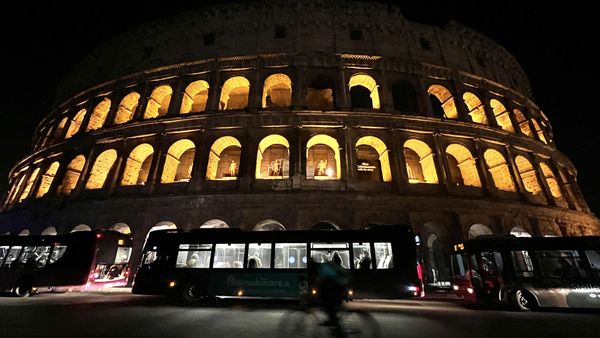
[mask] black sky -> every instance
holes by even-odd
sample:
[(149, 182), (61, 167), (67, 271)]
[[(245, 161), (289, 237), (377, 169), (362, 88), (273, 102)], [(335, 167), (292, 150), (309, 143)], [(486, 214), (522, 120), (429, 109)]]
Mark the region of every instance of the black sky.
[[(471, 1), (456, 3), (449, 1), (396, 1), (406, 18), (413, 21), (442, 26), (453, 20), (463, 23), (498, 42), (514, 55), (529, 76), (534, 94), (534, 100), (548, 116), (553, 127), (557, 147), (573, 161), (579, 172), (579, 184), (591, 208), (597, 215), (600, 211), (600, 179), (597, 168), (600, 163), (593, 158), (599, 154), (600, 134), (597, 123), (599, 86), (593, 75), (598, 57), (594, 51), (598, 38), (596, 11), (572, 1), (553, 6), (548, 2), (492, 2), (495, 8), (483, 1)], [(134, 4), (103, 2), (89, 2), (89, 7), (82, 7), (88, 2), (80, 2), (80, 7), (64, 4), (57, 5), (49, 2), (22, 1), (18, 4), (3, 2), (0, 6), (1, 49), (2, 59), (0, 130), (0, 196), (6, 191), (8, 172), (17, 160), (28, 154), (35, 125), (52, 109), (51, 103), (57, 83), (68, 71), (98, 44), (141, 23), (214, 3), (222, 4), (236, 1), (197, 1), (195, 5), (173, 1), (156, 3), (138, 2)]]

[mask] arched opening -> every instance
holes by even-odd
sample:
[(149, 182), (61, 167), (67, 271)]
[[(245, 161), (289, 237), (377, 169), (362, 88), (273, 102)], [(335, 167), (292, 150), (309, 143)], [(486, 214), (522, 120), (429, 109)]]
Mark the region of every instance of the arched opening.
[(429, 87), (427, 91), (429, 95), (432, 104), (433, 110), (434, 115), (446, 118), (453, 119), (457, 119), (458, 117), (457, 109), (455, 103), (452, 93), (446, 88), (440, 85), (434, 84)]
[(139, 103), (140, 94), (136, 92), (131, 92), (122, 99), (117, 110), (114, 121), (115, 124), (122, 124), (128, 122), (132, 120)]
[(356, 144), (357, 162), (358, 179), (361, 180), (377, 182), (391, 182), (392, 178), (388, 150), (384, 142), (378, 138), (373, 136), (364, 136), (359, 139)]
[(66, 168), (66, 172), (62, 182), (57, 191), (60, 194), (65, 195), (69, 195), (76, 186), (79, 180), (81, 173), (86, 161), (85, 157), (83, 155), (79, 155), (73, 159)]
[(35, 198), (41, 198), (47, 194), (54, 180), (60, 165), (57, 160), (50, 165), (46, 171), (42, 176), (38, 190)]
[(404, 156), (408, 175), (409, 183), (419, 183), (438, 184), (438, 178), (434, 162), (432, 150), (425, 142), (414, 139), (410, 139), (404, 143)]
[(161, 221), (151, 228), (149, 230), (145, 238), (143, 247), (145, 248), (149, 236), (151, 232), (162, 230), (175, 230), (178, 228), (177, 227), (173, 222), (169, 221)]
[(209, 86), (208, 82), (203, 80), (199, 80), (189, 84), (184, 91), (181, 105), (180, 114), (192, 113), (197, 112), (202, 112), (206, 110), (206, 105), (208, 97)]
[(541, 193), (541, 188), (538, 181), (535, 171), (530, 161), (523, 156), (519, 155), (515, 157), (515, 163), (525, 189), (530, 193), (535, 195)]
[(42, 231), (41, 235), (46, 236), (55, 236), (58, 234), (56, 228), (52, 226), (49, 226)]
[(307, 89), (307, 93), (306, 102), (309, 109), (323, 109), (321, 110), (333, 109), (334, 105), (334, 83), (332, 79), (328, 76), (323, 74), (319, 74), (309, 85)]
[(18, 236), (29, 236), (31, 232), (30, 231), (29, 229), (25, 229), (21, 230), (18, 234)]
[(414, 113), (418, 111), (418, 101), (416, 91), (413, 85), (407, 81), (399, 80), (392, 85), (392, 93), (394, 108), (394, 110), (399, 111), (406, 112), (410, 112)]
[(519, 109), (515, 109), (513, 110), (516, 121), (518, 124), (519, 128), (523, 134), (533, 138), (534, 137), (532, 132), (528, 121), (522, 112)]
[(541, 162), (540, 165), (541, 168), (548, 186), (550, 189), (551, 195), (556, 198), (561, 198), (562, 194), (557, 180), (552, 169), (545, 163)]
[(504, 130), (515, 133), (514, 127), (510, 118), (510, 113), (506, 109), (504, 105), (500, 101), (495, 99), (490, 99), (490, 106), (492, 109), (497, 122), (500, 127)]
[(19, 199), (19, 204), (23, 201), (27, 198), (28, 198), (31, 191), (31, 189), (39, 173), (40, 169), (36, 168), (29, 177), (26, 184), (24, 189), (23, 190)]
[(12, 204), (16, 198), (21, 187), (24, 181), (26, 176), (24, 172), (18, 178), (14, 180), (6, 201), (7, 204)]
[(452, 182), (458, 185), (461, 185), (477, 187), (481, 187), (481, 182), (474, 158), (469, 150), (465, 146), (455, 143), (449, 145), (446, 149), (446, 153), (452, 176), (451, 178)]
[(171, 145), (167, 152), (161, 178), (161, 183), (188, 182), (191, 178), (195, 153), (195, 144), (191, 141), (187, 139), (182, 139)]
[(160, 117), (164, 116), (167, 113), (173, 92), (171, 87), (167, 85), (162, 85), (154, 89), (147, 103), (146, 109), (144, 113), (144, 119), (148, 119)]
[(61, 139), (64, 129), (68, 120), (68, 117), (64, 117), (60, 122), (54, 132), (53, 137), (53, 141), (55, 142)]
[(100, 102), (98, 103), (92, 112), (89, 121), (86, 131), (90, 131), (100, 129), (104, 124), (109, 111), (111, 106), (111, 99), (105, 98)]
[(504, 156), (499, 152), (493, 149), (487, 149), (484, 154), (484, 158), (488, 167), (488, 171), (490, 172), (494, 184), (497, 189), (505, 191), (515, 192), (516, 190), (514, 183), (509, 170), (508, 165)]
[(86, 114), (86, 109), (81, 109), (75, 116), (71, 121), (69, 127), (65, 136), (65, 140), (66, 139), (70, 138), (78, 132), (80, 128), (84, 118)]
[(544, 143), (545, 144), (547, 144), (547, 141), (544, 132), (541, 128), (539, 124), (536, 119), (532, 119), (531, 121), (534, 126), (535, 132), (538, 137), (538, 139)]
[(119, 232), (127, 235), (131, 235), (132, 233), (130, 227), (125, 223), (116, 223), (109, 229), (111, 230)]
[(485, 111), (483, 104), (479, 98), (474, 94), (470, 92), (465, 92), (463, 95), (463, 99), (469, 111), (469, 114), (473, 122), (481, 124), (489, 124)]
[(91, 227), (88, 227), (90, 226), (83, 224), (81, 224), (76, 226), (69, 232), (72, 233), (82, 231), (92, 231)]
[(144, 143), (133, 149), (128, 158), (126, 163), (121, 185), (125, 186), (136, 185), (143, 185), (147, 181), (153, 157), (154, 149), (150, 144)]
[(468, 238), (470, 239), (475, 238), (480, 236), (493, 235), (493, 231), (487, 226), (482, 224), (473, 224), (469, 229), (468, 234)]
[(285, 231), (286, 229), (281, 223), (275, 220), (271, 219), (266, 219), (257, 223), (253, 230), (254, 231)]
[(234, 180), (238, 177), (241, 154), (241, 143), (236, 138), (229, 136), (225, 136), (216, 140), (211, 147), (207, 167), (206, 180)]
[(510, 234), (511, 235), (518, 237), (532, 237), (532, 235), (521, 227), (515, 227), (511, 229)]
[(307, 143), (307, 164), (306, 173), (307, 179), (319, 179), (323, 180), (332, 179), (340, 179), (341, 170), (339, 145), (336, 139), (330, 136), (321, 134), (312, 137)]
[(117, 153), (115, 149), (110, 149), (103, 152), (97, 157), (92, 169), (86, 185), (85, 189), (89, 190), (96, 189), (100, 189), (104, 187), (107, 178), (117, 158)]
[(332, 223), (328, 222), (318, 222), (311, 227), (311, 230), (339, 230), (340, 228), (336, 225)]
[(277, 74), (273, 74), (266, 78), (264, 82), (262, 101), (262, 108), (280, 108), (289, 107), (291, 103), (292, 83), (290, 78), (285, 74), (279, 73)]
[(212, 219), (203, 223), (200, 227), (201, 228), (229, 228), (230, 226), (225, 221), (218, 219)]
[(448, 267), (448, 263), (450, 258), (445, 245), (441, 241), (435, 233), (428, 236), (426, 243), (427, 251), (426, 259), (427, 275), (427, 285), (431, 287), (444, 287), (449, 286), (450, 276), (450, 270)]
[(378, 86), (375, 80), (371, 76), (363, 74), (357, 74), (350, 77), (349, 85), (351, 100), (351, 104), (352, 108), (363, 109), (380, 109), (380, 99), (378, 91)]
[(256, 179), (281, 179), (289, 177), (289, 144), (287, 139), (280, 135), (273, 134), (262, 139), (258, 146), (256, 166)]
[(221, 92), (219, 109), (221, 110), (242, 109), (246, 108), (248, 104), (248, 99), (250, 84), (248, 80), (244, 77), (240, 76), (237, 76), (227, 79), (223, 85)]

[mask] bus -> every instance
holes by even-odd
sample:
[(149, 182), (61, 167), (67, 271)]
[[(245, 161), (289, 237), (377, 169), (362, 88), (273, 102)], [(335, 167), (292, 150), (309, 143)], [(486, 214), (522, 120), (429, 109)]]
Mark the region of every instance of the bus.
[(451, 249), (452, 286), (458, 296), (475, 301), (490, 301), (512, 305), (524, 312), (539, 307), (600, 308), (600, 237), (543, 237), (535, 238), (508, 236), (481, 236), (455, 245)]
[(63, 291), (87, 291), (127, 285), (129, 274), (129, 261), (132, 250), (132, 240), (130, 236), (114, 231), (81, 231), (64, 235), (48, 236), (0, 236), (0, 292), (11, 293), (17, 296), (24, 297), (40, 292)]
[(132, 291), (137, 294), (171, 295), (182, 298), (186, 303), (203, 299), (226, 296), (290, 298), (300, 298), (318, 292), (309, 282), (308, 270), (310, 262), (325, 262), (338, 254), (342, 259), (342, 266), (349, 272), (350, 280), (349, 298), (403, 298), (420, 295), (423, 291), (423, 285), (418, 275), (414, 235), (409, 225), (378, 225), (362, 230), (259, 231), (246, 232), (238, 229), (199, 229), (190, 231), (176, 230), (161, 230), (150, 233), (143, 251), (142, 262), (135, 276)]

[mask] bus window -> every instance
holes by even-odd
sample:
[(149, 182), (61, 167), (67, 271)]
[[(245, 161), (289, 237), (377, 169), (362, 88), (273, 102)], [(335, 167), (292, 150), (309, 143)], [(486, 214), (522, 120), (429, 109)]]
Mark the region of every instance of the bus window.
[(374, 243), (375, 249), (375, 254), (377, 269), (389, 269), (393, 268), (393, 258), (392, 247), (390, 242), (382, 242), (378, 243)]
[(254, 268), (270, 268), (271, 257), (272, 253), (271, 244), (269, 243), (250, 243), (248, 251), (248, 259), (247, 268), (251, 269)]
[(132, 250), (132, 247), (118, 247), (117, 250), (114, 264), (127, 264), (129, 261)]
[(519, 251), (511, 251), (513, 267), (514, 267), (515, 273), (518, 277), (530, 277), (534, 276), (534, 270), (532, 261), (528, 251), (521, 250)]
[(495, 274), (502, 273), (503, 269), (503, 263), (501, 255), (499, 252), (481, 252), (482, 266), (483, 270), (491, 274)]
[[(600, 277), (600, 250), (586, 250), (585, 253), (588, 259), (591, 268), (593, 272), (596, 277)], [(1, 261), (1, 255), (0, 257), (0, 263)]]
[(52, 264), (59, 260), (64, 254), (67, 248), (67, 246), (65, 245), (55, 244), (55, 245), (51, 253), (49, 261), (49, 264)]
[(12, 246), (9, 251), (8, 253), (5, 261), (4, 264), (5, 267), (11, 267), (11, 263), (16, 260), (22, 248), (22, 246)]
[(454, 277), (460, 279), (466, 279), (466, 260), (464, 255), (458, 254), (454, 254), (451, 259), (452, 265), (452, 269)]
[(307, 248), (306, 244), (302, 243), (275, 243), (275, 268), (281, 268), (285, 269), (292, 268), (306, 268), (307, 260)]
[(372, 268), (372, 264), (370, 244), (368, 243), (353, 243), (352, 246), (353, 248), (354, 266), (355, 269), (363, 270)]
[[(209, 268), (210, 260), (211, 256), (212, 244), (180, 244), (176, 264), (176, 268)], [(145, 264), (149, 264), (155, 261), (157, 257), (156, 251), (148, 251), (146, 255)]]
[(243, 268), (243, 262), (245, 251), (245, 244), (216, 244), (215, 254), (213, 264), (213, 268)]
[(34, 252), (36, 247), (34, 246), (25, 246), (20, 256), (19, 261), (21, 267), (25, 267), (26, 264), (28, 268), (33, 268), (35, 265), (35, 259)]
[[(156, 261), (158, 257), (157, 252), (156, 250), (148, 250), (147, 252), (146, 250), (145, 256), (143, 262), (144, 265), (148, 265)], [(178, 263), (179, 261), (179, 255), (178, 257)]]
[(0, 246), (0, 264), (1, 266), (3, 262), (5, 257), (6, 257), (8, 252), (9, 246)]
[(46, 264), (50, 253), (51, 247), (49, 246), (39, 246), (35, 249), (34, 256), (36, 260), (36, 268), (43, 268)]
[(334, 254), (337, 252), (341, 259), (341, 266), (345, 269), (350, 269), (349, 243), (311, 243), (311, 258), (317, 263), (333, 262), (332, 261)]
[(536, 254), (543, 274), (548, 277), (564, 277), (568, 278), (577, 277), (586, 277), (586, 272), (581, 267), (581, 258), (576, 250), (549, 250), (547, 251), (537, 251)]

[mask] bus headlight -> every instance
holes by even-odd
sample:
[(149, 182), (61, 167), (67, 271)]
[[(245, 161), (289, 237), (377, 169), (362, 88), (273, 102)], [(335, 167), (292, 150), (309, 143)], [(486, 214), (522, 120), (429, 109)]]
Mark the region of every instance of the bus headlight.
[(409, 286), (409, 291), (414, 291), (412, 292), (417, 291), (417, 287), (415, 286)]
[(348, 291), (348, 296), (351, 297), (353, 296), (353, 290), (351, 289), (349, 290)]
[(467, 288), (467, 291), (469, 294), (473, 294), (474, 291), (473, 288), (469, 288), (471, 287)]
[(317, 290), (313, 288), (311, 291), (311, 293), (313, 296), (317, 294)]
[(239, 296), (243, 296), (243, 290), (239, 290), (237, 294)]
[(592, 294), (589, 294), (589, 298), (590, 297), (594, 299), (598, 297), (598, 295), (594, 293), (590, 293)]
[(457, 285), (452, 285), (453, 290), (458, 291), (459, 290), (459, 286)]
[(168, 286), (171, 288), (175, 287), (176, 283), (175, 281), (170, 281), (172, 282), (169, 282)]

